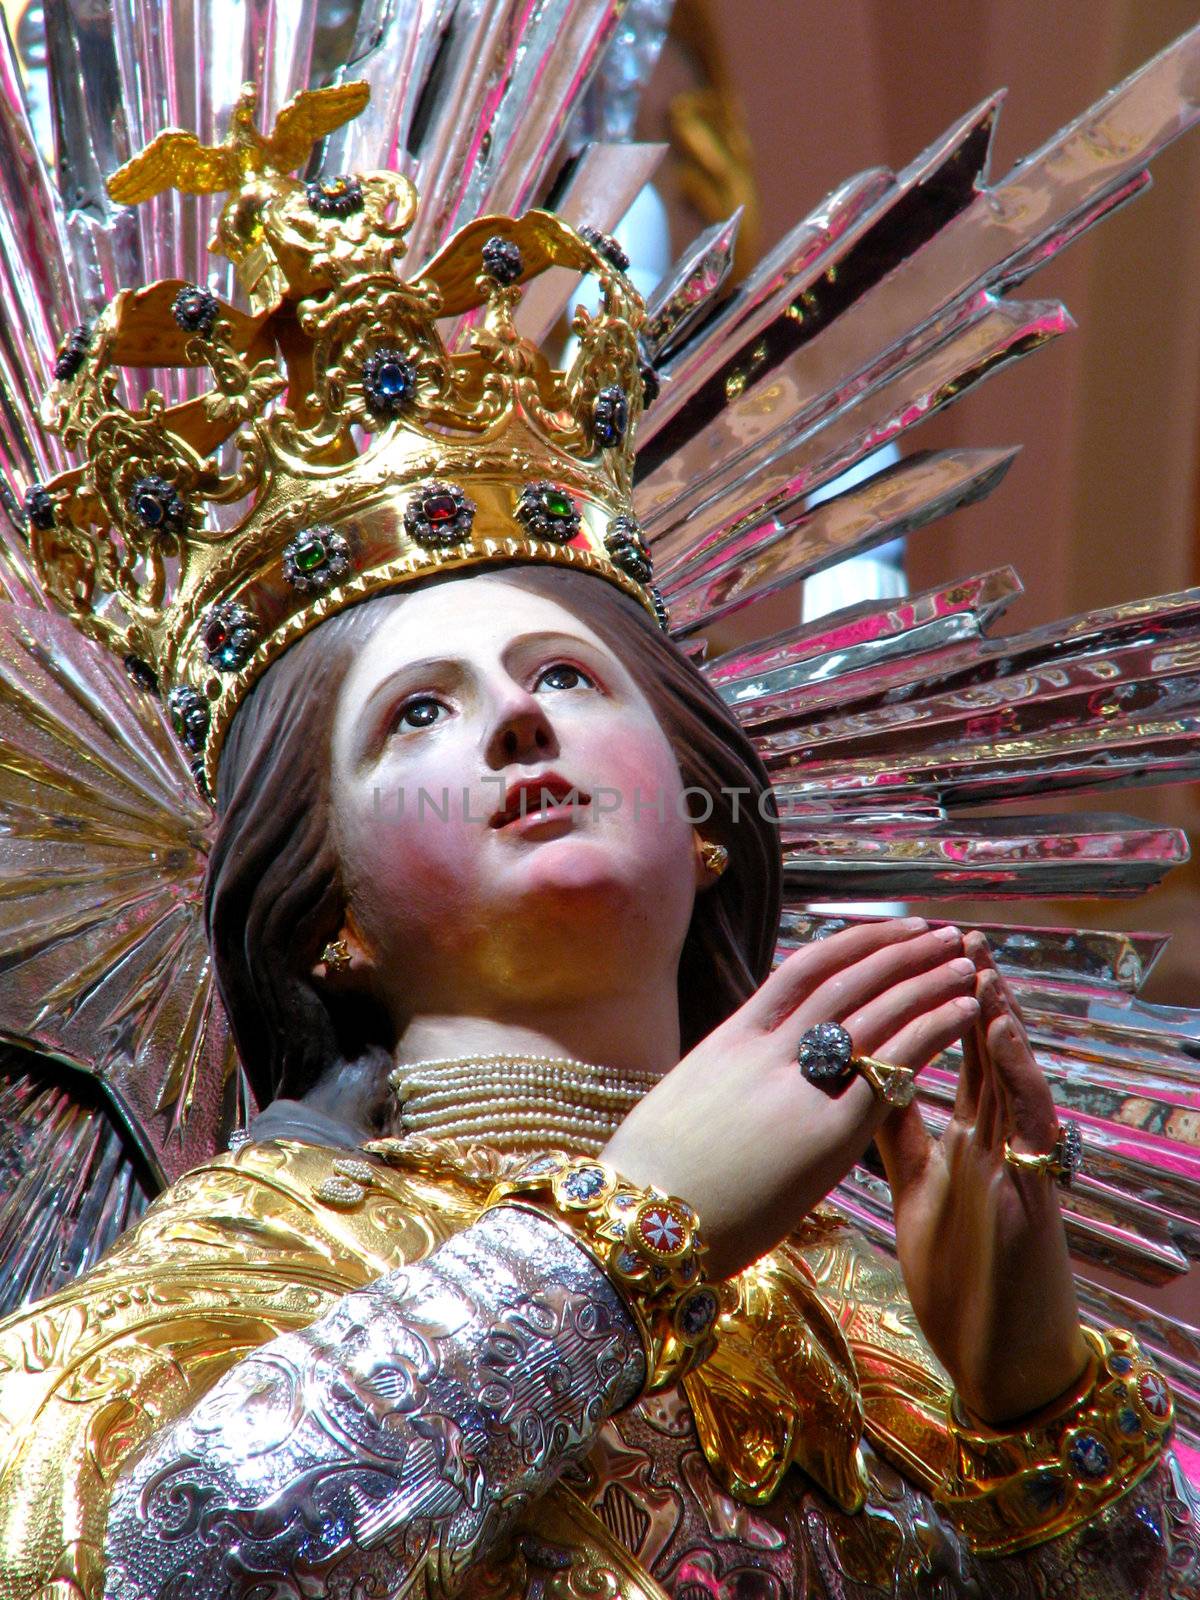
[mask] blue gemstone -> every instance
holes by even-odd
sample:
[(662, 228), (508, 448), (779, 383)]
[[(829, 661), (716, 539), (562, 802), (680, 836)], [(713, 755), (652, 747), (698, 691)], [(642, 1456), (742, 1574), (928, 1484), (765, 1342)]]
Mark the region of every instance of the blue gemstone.
[(170, 481), (156, 474), (137, 479), (131, 486), (127, 502), (128, 507), (146, 529), (174, 532), (187, 524), (187, 505)]
[(698, 1338), (709, 1330), (716, 1319), (719, 1307), (716, 1295), (711, 1290), (702, 1290), (692, 1295), (685, 1303), (680, 1312), (679, 1325), (680, 1331), (688, 1338)]
[(1069, 1451), (1069, 1458), (1073, 1467), (1080, 1476), (1092, 1479), (1099, 1479), (1107, 1474), (1111, 1466), (1111, 1457), (1108, 1450), (1099, 1438), (1092, 1434), (1081, 1434), (1073, 1441)]
[(1111, 1371), (1115, 1374), (1128, 1374), (1132, 1369), (1132, 1361), (1129, 1357), (1118, 1355), (1109, 1356), (1108, 1364)]
[(407, 395), (411, 387), (410, 376), (399, 362), (386, 362), (381, 365), (376, 375), (376, 385), (381, 395), (388, 399), (399, 399)]
[(594, 432), (599, 443), (606, 447), (615, 447), (623, 441), (628, 424), (628, 403), (623, 391), (617, 386), (613, 385), (601, 391), (594, 404), (593, 417)]
[(1128, 1435), (1135, 1435), (1141, 1432), (1141, 1422), (1136, 1412), (1131, 1407), (1124, 1407), (1118, 1413), (1117, 1419), (1118, 1425), (1122, 1432)]
[(1059, 1474), (1052, 1472), (1044, 1472), (1030, 1478), (1025, 1485), (1025, 1494), (1039, 1511), (1045, 1512), (1053, 1506), (1061, 1506), (1065, 1499), (1063, 1482)]
[(362, 379), (365, 397), (369, 408), (379, 414), (390, 416), (396, 415), (415, 398), (418, 374), (414, 365), (406, 359), (400, 350), (388, 348), (375, 351), (362, 366)]

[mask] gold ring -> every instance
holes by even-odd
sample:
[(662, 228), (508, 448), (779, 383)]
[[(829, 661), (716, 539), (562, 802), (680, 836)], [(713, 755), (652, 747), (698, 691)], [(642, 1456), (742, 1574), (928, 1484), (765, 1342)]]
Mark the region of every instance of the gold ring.
[(1078, 1125), (1071, 1120), (1058, 1128), (1055, 1144), (1049, 1152), (1029, 1153), (1014, 1151), (1006, 1138), (1002, 1157), (1006, 1163), (1019, 1172), (1052, 1176), (1061, 1187), (1068, 1188), (1083, 1164), (1083, 1143)]
[(915, 1094), (915, 1075), (912, 1070), (887, 1063), (866, 1055), (855, 1055), (852, 1059), (852, 1065), (864, 1078), (879, 1097), (894, 1107), (904, 1107), (911, 1103)]

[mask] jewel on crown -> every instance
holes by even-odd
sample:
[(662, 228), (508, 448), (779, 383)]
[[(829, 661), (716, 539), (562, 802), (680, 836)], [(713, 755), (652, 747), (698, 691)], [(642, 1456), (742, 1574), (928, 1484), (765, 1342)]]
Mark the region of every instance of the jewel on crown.
[[(266, 666), (307, 630), (345, 605), (443, 568), (512, 560), (564, 562), (602, 574), (639, 598), (661, 623), (664, 614), (631, 507), (632, 436), (645, 401), (637, 341), (645, 308), (605, 237), (544, 212), (480, 219), (459, 230), (411, 281), (399, 272), (417, 202), (408, 180), (386, 171), (304, 182), (293, 176), (318, 140), (366, 106), (364, 84), (304, 92), (283, 109), (269, 138), (256, 131), (254, 90), (246, 89), (225, 144), (205, 149), (192, 135), (169, 129), (110, 179), (112, 197), (133, 205), (166, 188), (228, 194), (211, 248), (233, 262), (246, 308), (220, 302), (205, 286), (169, 281), (120, 294), (95, 321), (64, 340), (42, 416), (82, 463), (28, 492), (25, 516), (33, 558), (45, 590), (86, 632), (120, 654), (139, 683), (162, 692), (200, 780), (212, 788), (222, 739), (237, 706)], [(553, 265), (596, 276), (600, 307), (576, 312), (577, 354), (559, 371), (516, 327), (524, 284)], [(123, 368), (208, 368), (209, 384), (197, 397), (169, 407), (153, 388), (136, 407), (122, 401)]]

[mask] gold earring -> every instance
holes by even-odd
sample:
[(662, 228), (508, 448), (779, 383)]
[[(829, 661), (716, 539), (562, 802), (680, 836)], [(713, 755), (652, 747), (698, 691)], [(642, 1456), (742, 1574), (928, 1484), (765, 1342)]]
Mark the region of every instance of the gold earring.
[(345, 939), (340, 937), (328, 942), (323, 949), (321, 958), (329, 973), (338, 974), (346, 972), (351, 966), (351, 954)]
[(700, 851), (706, 870), (715, 878), (719, 878), (727, 868), (729, 860), (729, 853), (727, 848), (719, 842), (701, 838)]

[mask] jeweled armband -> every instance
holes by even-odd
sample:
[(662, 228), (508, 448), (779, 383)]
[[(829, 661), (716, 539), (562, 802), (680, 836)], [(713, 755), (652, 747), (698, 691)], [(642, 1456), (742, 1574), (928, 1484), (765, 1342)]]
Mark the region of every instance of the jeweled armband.
[(607, 1163), (588, 1157), (541, 1156), (495, 1187), (487, 1204), (529, 1204), (565, 1227), (620, 1291), (638, 1325), (645, 1344), (648, 1376), (646, 1392), (670, 1386), (702, 1362), (713, 1348), (715, 1327), (723, 1306), (720, 1287), (704, 1281), (703, 1260), (705, 1252), (695, 1211), (687, 1204), (654, 1188), (640, 1188), (623, 1180)]
[(937, 1498), (949, 1511), (976, 1555), (1006, 1555), (1059, 1536), (1085, 1523), (1138, 1482), (1155, 1466), (1172, 1431), (1174, 1408), (1169, 1386), (1131, 1333), (1115, 1329), (1103, 1333), (1084, 1328), (1093, 1357), (1072, 1392), (1010, 1430), (994, 1430), (964, 1418), (952, 1397), (949, 1428), (955, 1452), (951, 1467)]

